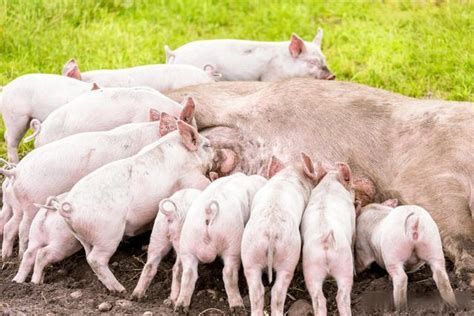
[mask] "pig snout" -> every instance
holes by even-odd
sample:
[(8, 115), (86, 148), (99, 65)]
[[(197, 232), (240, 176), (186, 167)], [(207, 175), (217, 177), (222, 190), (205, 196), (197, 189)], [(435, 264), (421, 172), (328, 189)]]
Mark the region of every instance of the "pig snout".
[(328, 67), (324, 66), (321, 68), (320, 79), (329, 80), (335, 80), (336, 76), (330, 71)]

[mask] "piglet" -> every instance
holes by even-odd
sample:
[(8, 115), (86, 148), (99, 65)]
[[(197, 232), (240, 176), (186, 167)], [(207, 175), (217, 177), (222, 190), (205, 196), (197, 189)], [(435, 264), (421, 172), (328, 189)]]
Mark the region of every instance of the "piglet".
[(113, 162), (98, 169), (76, 183), (60, 206), (59, 211), (71, 228), (85, 249), (87, 261), (101, 282), (112, 292), (124, 292), (125, 290), (109, 269), (108, 263), (124, 236), (133, 236), (148, 229), (148, 225), (154, 220), (157, 214), (157, 206), (160, 201), (177, 191), (186, 188), (204, 189), (210, 182), (206, 175), (211, 169), (215, 153), (209, 141), (198, 134), (197, 130), (179, 119), (178, 130), (170, 133), (156, 142), (147, 146), (134, 156)]
[(67, 193), (63, 193), (54, 199), (48, 199), (45, 205), (35, 205), (40, 208), (33, 220), (29, 233), (29, 242), (27, 250), (24, 254), (18, 271), (13, 281), (19, 283), (23, 283), (33, 268), (34, 267), (33, 275), (30, 282), (37, 284), (43, 283), (44, 273), (44, 268), (49, 264), (61, 261), (79, 251), (82, 247), (79, 241), (76, 239), (64, 220), (56, 210), (56, 209), (50, 206), (51, 203), (58, 203), (62, 201)]
[(314, 314), (322, 316), (327, 315), (326, 301), (323, 291), (323, 283), (328, 274), (334, 277), (338, 286), (338, 291), (336, 300), (338, 309), (340, 315), (351, 315), (351, 303), (350, 299), (354, 273), (353, 268), (353, 243), (355, 235), (355, 220), (356, 214), (354, 204), (355, 197), (353, 187), (352, 174), (348, 165), (343, 163), (336, 163), (336, 170), (327, 170), (319, 164), (317, 175), (319, 182), (312, 192), (301, 222), (301, 233), (303, 241), (303, 271), (306, 285), (312, 300)]
[[(13, 210), (12, 209), (10, 200), (12, 199), (12, 193), (13, 195), (11, 188), (10, 181), (11, 180), (7, 177), (6, 176), (2, 184), (2, 207), (0, 213), (0, 236), (3, 236), (4, 225), (9, 221), (13, 214)], [(9, 170), (13, 170), (10, 168), (6, 169)]]
[(324, 32), (320, 29), (312, 42), (305, 42), (297, 34), (292, 34), (289, 42), (263, 42), (243, 40), (201, 40), (188, 43), (173, 51), (166, 45), (167, 64), (188, 64), (201, 68), (208, 64), (216, 68), (222, 75), (222, 80), (237, 81), (276, 81), (292, 77), (310, 76), (319, 79), (333, 80), (335, 77), (327, 67), (325, 57), (321, 50), (321, 43)]
[[(165, 112), (178, 118), (182, 112), (183, 106), (166, 97), (160, 93), (150, 89), (136, 88), (110, 88), (108, 89), (100, 89), (86, 93), (55, 111), (42, 123), (37, 122), (35, 129), (35, 147), (39, 147), (70, 135), (86, 132), (101, 131), (106, 131), (125, 124), (131, 123), (146, 122), (149, 118), (150, 108), (160, 112)], [(194, 111), (194, 103), (192, 98), (187, 98), (185, 104), (189, 110)], [(180, 118), (190, 123), (192, 122), (192, 117), (186, 113)]]
[(103, 87), (128, 87), (147, 86), (162, 92), (178, 89), (189, 86), (213, 82), (221, 76), (211, 67), (196, 67), (189, 65), (183, 65), (179, 64), (173, 65), (159, 64), (138, 66), (134, 67), (119, 69), (111, 69), (95, 70), (81, 73), (75, 59), (71, 59), (63, 66), (62, 75), (87, 82), (94, 82)]
[[(155, 220), (152, 232), (150, 238), (150, 243), (148, 247), (147, 261), (144, 267), (137, 285), (132, 294), (132, 299), (141, 299), (144, 295), (150, 284), (157, 272), (160, 262), (168, 253), (172, 247), (179, 256), (179, 243), (182, 226), (187, 215), (188, 209), (196, 198), (200, 195), (201, 191), (196, 189), (185, 189), (174, 193), (171, 197), (161, 200), (159, 207), (159, 212)], [(178, 258), (173, 268), (173, 276), (171, 290), (171, 296), (176, 298), (179, 291), (179, 286), (181, 279), (181, 263)]]
[(250, 214), (251, 203), (256, 192), (266, 183), (266, 179), (258, 175), (247, 176), (241, 173), (237, 173), (227, 177), (220, 178), (210, 184), (191, 206), (181, 232), (179, 256), (182, 266), (182, 274), (181, 285), (178, 299), (173, 292), (169, 299), (176, 303), (175, 310), (188, 312), (197, 277), (198, 262), (212, 263), (219, 255), (224, 261), (223, 278), (230, 308), (233, 313), (244, 311), (243, 301), (238, 289), (238, 274), (241, 262), (240, 258), (242, 235)]
[(19, 143), (29, 126), (30, 120), (35, 119), (42, 121), (46, 119), (50, 113), (77, 97), (85, 92), (92, 90), (93, 84), (82, 82), (69, 78), (57, 75), (47, 74), (28, 74), (17, 78), (5, 86), (0, 96), (0, 108), (6, 129), (5, 134), (5, 140), (7, 144), (8, 157), (9, 161), (15, 163), (19, 162), (17, 148)]
[(128, 124), (106, 132), (94, 132), (77, 134), (57, 141), (31, 151), (13, 170), (0, 169), (0, 173), (15, 179), (11, 185), (15, 198), (10, 204), (13, 208), (13, 215), (5, 226), (4, 231), (2, 249), (2, 256), (3, 260), (11, 256), (14, 242), (18, 233), (20, 238), (19, 253), (21, 257), (27, 246), (29, 228), (34, 217), (38, 210), (34, 205), (36, 203), (43, 204), (48, 197), (60, 194), (71, 189), (73, 185), (83, 177), (98, 168), (112, 161), (129, 157), (137, 153), (145, 146), (152, 143), (169, 132), (176, 129), (176, 120), (171, 116), (163, 112), (160, 121)]
[(288, 287), (293, 277), (294, 271), (299, 260), (301, 248), (301, 238), (299, 230), (300, 222), (311, 192), (317, 182), (317, 176), (310, 158), (302, 153), (303, 166), (284, 166), (277, 158), (272, 157), (267, 169), (267, 176), (269, 180), (255, 195), (251, 209), (251, 215), (243, 234), (241, 253), (245, 276), (248, 284), (252, 315), (263, 315), (264, 303), (264, 288), (262, 282), (262, 269), (267, 268), (269, 282), (273, 282), (272, 269), (276, 270), (276, 279), (271, 291), (271, 315), (283, 315), (284, 304)]
[(437, 225), (429, 214), (424, 208), (414, 205), (397, 206), (399, 201), (391, 199), (381, 204), (370, 204), (360, 210), (357, 220), (357, 237), (355, 249), (356, 253), (356, 268), (358, 272), (363, 271), (374, 262), (386, 269), (392, 279), (393, 285), (393, 297), (395, 306), (398, 310), (407, 308), (407, 276), (405, 271), (414, 272), (426, 262), (430, 265), (434, 280), (443, 300), (448, 304), (452, 306), (456, 305), (456, 301), (445, 267), (445, 262), (440, 235)]

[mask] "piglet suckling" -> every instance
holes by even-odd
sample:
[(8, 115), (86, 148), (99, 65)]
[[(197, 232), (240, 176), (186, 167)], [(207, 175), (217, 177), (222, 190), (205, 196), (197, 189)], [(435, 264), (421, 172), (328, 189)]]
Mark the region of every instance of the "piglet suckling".
[(25, 281), (32, 269), (33, 273), (31, 280), (32, 283), (39, 284), (43, 283), (44, 273), (44, 268), (49, 264), (58, 262), (74, 254), (82, 248), (80, 243), (75, 237), (62, 217), (56, 209), (49, 204), (54, 203), (60, 203), (68, 193), (63, 193), (55, 198), (46, 200), (46, 205), (36, 205), (40, 208), (35, 216), (30, 228), (28, 248), (23, 255), (19, 269), (13, 280), (14, 282), (21, 283)]
[[(188, 311), (198, 274), (198, 262), (211, 263), (219, 256), (224, 261), (223, 279), (230, 309), (234, 313), (244, 311), (243, 301), (238, 288), (238, 278), (241, 261), (241, 244), (244, 228), (249, 218), (251, 205), (255, 194), (267, 181), (259, 175), (248, 176), (242, 173), (237, 173), (230, 176), (220, 178), (212, 182), (195, 201), (190, 208), (182, 229), (180, 241), (179, 257), (182, 267), (182, 274), (180, 290), (176, 303), (175, 310), (180, 311)], [(176, 298), (173, 292), (169, 299), (175, 302)]]
[(125, 290), (109, 269), (108, 263), (124, 236), (133, 236), (147, 229), (157, 215), (159, 202), (179, 190), (187, 188), (203, 189), (211, 182), (206, 176), (212, 168), (212, 164), (215, 154), (213, 147), (207, 139), (198, 134), (197, 130), (180, 119), (177, 124), (178, 130), (170, 133), (158, 141), (147, 146), (134, 156), (107, 164), (86, 176), (76, 183), (60, 206), (59, 211), (75, 234), (85, 249), (87, 261), (101, 282), (112, 292), (124, 292)]
[(283, 315), (284, 305), (287, 291), (300, 257), (301, 245), (301, 238), (299, 228), (302, 216), (310, 196), (311, 191), (317, 182), (317, 176), (310, 158), (306, 154), (302, 154), (302, 166), (298, 165), (284, 166), (277, 158), (272, 157), (267, 169), (267, 177), (269, 181), (256, 193), (251, 209), (250, 218), (244, 230), (241, 249), (242, 261), (249, 290), (252, 315), (263, 315), (264, 303), (264, 287), (262, 283), (262, 270), (267, 269), (269, 281), (273, 282), (272, 270), (276, 270), (276, 279), (271, 291), (271, 309), (272, 315)]
[(386, 270), (392, 278), (394, 304), (397, 309), (407, 309), (407, 284), (408, 280), (405, 271), (411, 272), (415, 271), (426, 262), (430, 265), (433, 274), (433, 278), (444, 301), (451, 306), (456, 305), (456, 300), (445, 267), (445, 262), (440, 235), (437, 225), (429, 214), (424, 208), (414, 205), (397, 206), (398, 200), (388, 200), (381, 204), (370, 204), (363, 208), (357, 218), (357, 236), (355, 249), (356, 253), (356, 268), (358, 272), (368, 268), (373, 261)]
[[(179, 244), (181, 229), (187, 214), (189, 208), (195, 199), (201, 194), (201, 190), (195, 189), (185, 189), (176, 192), (171, 196), (162, 200), (159, 206), (159, 212), (156, 217), (150, 238), (150, 242), (148, 248), (147, 261), (144, 267), (137, 285), (132, 294), (132, 299), (141, 299), (151, 283), (158, 270), (158, 267), (161, 261), (169, 252), (173, 248), (179, 257)], [(178, 256), (173, 267), (173, 275), (170, 299), (174, 303), (178, 295), (180, 286), (182, 266)]]
[(312, 300), (313, 308), (315, 315), (327, 315), (326, 301), (323, 291), (323, 284), (326, 277), (330, 274), (337, 281), (338, 291), (336, 299), (339, 315), (351, 315), (351, 303), (350, 299), (354, 273), (353, 268), (353, 245), (355, 234), (356, 211), (354, 205), (354, 195), (352, 175), (349, 165), (337, 162), (335, 170), (327, 170), (319, 164), (317, 170), (319, 184), (312, 190), (309, 202), (304, 213), (301, 224), (301, 233), (303, 241), (303, 271), (306, 285)]

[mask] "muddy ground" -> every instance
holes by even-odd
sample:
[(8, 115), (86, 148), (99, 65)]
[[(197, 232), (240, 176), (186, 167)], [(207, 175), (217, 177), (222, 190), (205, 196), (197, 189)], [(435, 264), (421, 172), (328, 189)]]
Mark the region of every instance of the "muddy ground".
[[(172, 315), (172, 310), (164, 305), (163, 301), (169, 293), (171, 282), (171, 271), (174, 260), (174, 254), (168, 255), (160, 266), (159, 271), (147, 293), (147, 297), (141, 302), (126, 302), (122, 306), (118, 300), (129, 298), (110, 295), (95, 276), (85, 260), (84, 253), (80, 252), (68, 259), (47, 268), (44, 285), (18, 284), (11, 282), (19, 265), (15, 262), (8, 263), (4, 270), (0, 271), (0, 312), (15, 314), (92, 314), (99, 314), (98, 305), (106, 301), (112, 304), (111, 314), (133, 314), (140, 315), (150, 310), (154, 315)], [(452, 264), (448, 263), (448, 271), (460, 305), (455, 311), (443, 308), (429, 269), (426, 267), (409, 277), (408, 297), (411, 315), (437, 315), (441, 314), (460, 315), (474, 315), (474, 309), (471, 292), (463, 282), (454, 275)], [(354, 315), (364, 315), (391, 314), (391, 284), (386, 272), (374, 266), (371, 270), (356, 276), (352, 294), (352, 308)], [(199, 269), (199, 276), (191, 307), (191, 315), (214, 315), (229, 314), (224, 287), (221, 275), (222, 265), (219, 261), (210, 265), (202, 265)], [(111, 264), (114, 273), (130, 293), (138, 281), (139, 275), (146, 259), (145, 246), (150, 234), (145, 234), (122, 243), (119, 249), (112, 259)], [(290, 287), (286, 302), (285, 311), (297, 300), (304, 299), (310, 302), (299, 265), (296, 275)], [(336, 314), (335, 298), (337, 287), (333, 280), (327, 280), (324, 289), (328, 302), (329, 314)], [(245, 303), (249, 307), (248, 293), (241, 270), (240, 287)], [(264, 280), (266, 287), (266, 310), (269, 311), (269, 284)], [(72, 298), (70, 294), (79, 290), (83, 293), (80, 298)]]

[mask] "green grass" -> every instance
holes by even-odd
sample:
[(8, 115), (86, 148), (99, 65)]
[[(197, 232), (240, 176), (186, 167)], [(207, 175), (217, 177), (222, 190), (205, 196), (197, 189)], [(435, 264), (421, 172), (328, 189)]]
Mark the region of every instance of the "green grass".
[(308, 40), (312, 39), (319, 25), (325, 29), (323, 47), (330, 67), (340, 80), (354, 81), (416, 97), (430, 96), (451, 100), (474, 100), (474, 5), (473, 1), (447, 2), (417, 1), (416, 5), (408, 1), (349, 1), (288, 1), (284, 3), (264, 1), (176, 1), (103, 0), (99, 1), (81, 0), (60, 1), (16, 0), (0, 0), (0, 86), (20, 75), (33, 72), (59, 73), (64, 63), (71, 57), (77, 58), (83, 70), (164, 62), (163, 46), (167, 44), (174, 48), (191, 40), (211, 38), (240, 38), (271, 41), (286, 41), (293, 31)]

